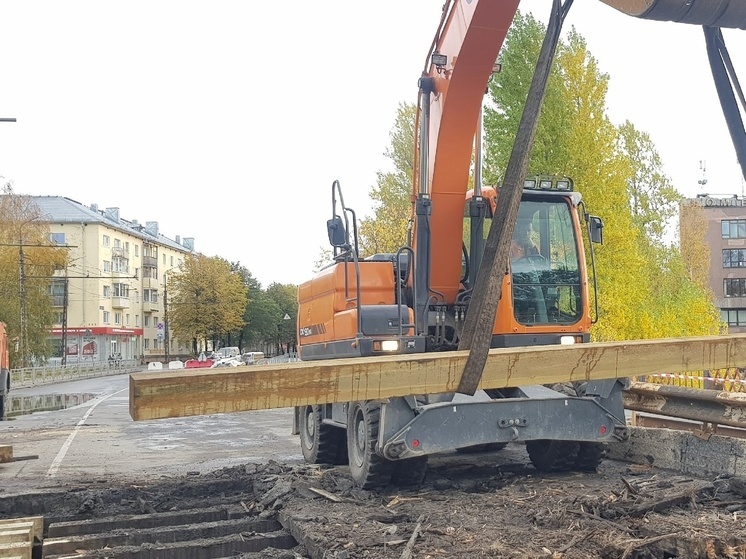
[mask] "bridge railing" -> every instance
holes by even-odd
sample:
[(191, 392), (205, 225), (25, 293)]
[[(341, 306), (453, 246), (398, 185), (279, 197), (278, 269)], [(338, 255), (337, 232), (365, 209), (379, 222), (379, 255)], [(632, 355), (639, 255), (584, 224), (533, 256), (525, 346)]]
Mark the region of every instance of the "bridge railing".
[(14, 369), (10, 371), (11, 389), (90, 378), (108, 376), (139, 371), (143, 369), (138, 360), (123, 360), (111, 363), (103, 362), (77, 363), (66, 365), (53, 365)]

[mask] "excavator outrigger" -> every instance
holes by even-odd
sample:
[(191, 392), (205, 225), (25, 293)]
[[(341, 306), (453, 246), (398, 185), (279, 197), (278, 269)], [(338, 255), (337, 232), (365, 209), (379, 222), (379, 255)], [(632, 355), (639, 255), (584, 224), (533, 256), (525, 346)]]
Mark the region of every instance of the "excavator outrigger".
[[(414, 230), (409, 244), (393, 254), (359, 255), (355, 212), (345, 206), (339, 182), (332, 184), (332, 218), (326, 223), (335, 261), (299, 288), (298, 330), (301, 360), (311, 360), (455, 350), (464, 334), (467, 313), (478, 311), (473, 307), (488, 227), (506, 201), (506, 190), (481, 187), (479, 135), (483, 95), (501, 47), (519, 5), (519, 0), (448, 0), (420, 81), (414, 189)], [(531, 461), (538, 470), (595, 470), (604, 456), (607, 443), (628, 436), (622, 397), (626, 381), (614, 379), (553, 386), (524, 386), (505, 389), (444, 394), (418, 394), (381, 401), (362, 401), (298, 407), (294, 419), (294, 432), (299, 434), (304, 457), (310, 463), (349, 463), (354, 482), (366, 488), (393, 482), (404, 484), (421, 481), (430, 453), (502, 446), (512, 441), (525, 442)], [(570, 177), (525, 175), (519, 168), (520, 188), (514, 210), (506, 221), (496, 221), (510, 238), (517, 220), (526, 232), (521, 256), (499, 269), (500, 303), (491, 325), (490, 347), (586, 343), (598, 309), (592, 312), (590, 291), (595, 285), (595, 274), (587, 275), (585, 237), (591, 242), (588, 252), (593, 257), (592, 243), (602, 241), (603, 222), (588, 213)], [(605, 2), (631, 15), (727, 27), (743, 26), (745, 0), (681, 17), (691, 0), (653, 2)], [(477, 144), (476, 189), (467, 192), (473, 148)], [(561, 19), (572, 1), (566, 0)], [(507, 243), (501, 248), (507, 261)]]

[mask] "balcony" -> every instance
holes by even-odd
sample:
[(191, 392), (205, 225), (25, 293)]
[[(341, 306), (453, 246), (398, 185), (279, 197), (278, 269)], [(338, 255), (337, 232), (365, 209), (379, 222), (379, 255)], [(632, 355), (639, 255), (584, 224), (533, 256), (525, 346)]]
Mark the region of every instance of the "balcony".
[(142, 285), (143, 289), (157, 289), (160, 287), (158, 281), (159, 283), (159, 280), (154, 278), (147, 277), (143, 277), (142, 280)]
[(151, 256), (143, 256), (142, 259), (142, 266), (144, 267), (148, 267), (157, 268), (157, 257)]
[(142, 308), (143, 312), (156, 312), (160, 311), (160, 307), (159, 303), (155, 302), (144, 301), (142, 304)]
[(126, 309), (130, 308), (130, 301), (129, 297), (123, 297), (113, 296), (111, 300), (111, 304), (112, 308), (119, 309)]
[(53, 295), (52, 298), (52, 306), (55, 307), (64, 307), (65, 298), (64, 295)]

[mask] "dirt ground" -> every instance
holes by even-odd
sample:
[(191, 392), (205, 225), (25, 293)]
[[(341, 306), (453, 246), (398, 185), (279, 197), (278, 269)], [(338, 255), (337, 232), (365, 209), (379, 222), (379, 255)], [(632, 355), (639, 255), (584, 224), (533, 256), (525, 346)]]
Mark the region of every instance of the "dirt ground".
[(201, 504), (241, 506), (251, 516), (278, 519), (300, 544), (292, 550), (266, 550), (260, 557), (291, 559), (310, 557), (316, 559), (480, 557), (561, 559), (644, 559), (661, 558), (746, 559), (746, 478), (695, 479), (672, 472), (605, 460), (597, 473), (539, 474), (530, 464), (523, 445), (511, 445), (498, 453), (456, 454), (431, 458), (424, 484), (407, 488), (393, 486), (368, 492), (354, 487), (347, 467), (294, 466), (273, 462), (228, 468), (205, 474), (141, 483), (95, 480), (41, 497), (0, 500), (0, 516), (44, 513), (47, 519), (76, 519), (182, 510)]

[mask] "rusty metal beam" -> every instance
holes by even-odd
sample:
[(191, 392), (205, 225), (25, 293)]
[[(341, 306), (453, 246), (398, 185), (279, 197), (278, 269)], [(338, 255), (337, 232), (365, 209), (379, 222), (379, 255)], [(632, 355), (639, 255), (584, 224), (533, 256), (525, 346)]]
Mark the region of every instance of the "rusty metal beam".
[(640, 414), (636, 414), (634, 422), (634, 426), (641, 427), (663, 429), (668, 429), (693, 432), (698, 438), (708, 439), (712, 435), (718, 435), (746, 440), (746, 429), (742, 429), (706, 423), (694, 422), (667, 417), (660, 417)]
[(746, 393), (734, 393), (719, 391), (698, 389), (639, 382), (633, 382), (624, 395), (624, 407), (629, 410), (673, 417), (746, 429)]

